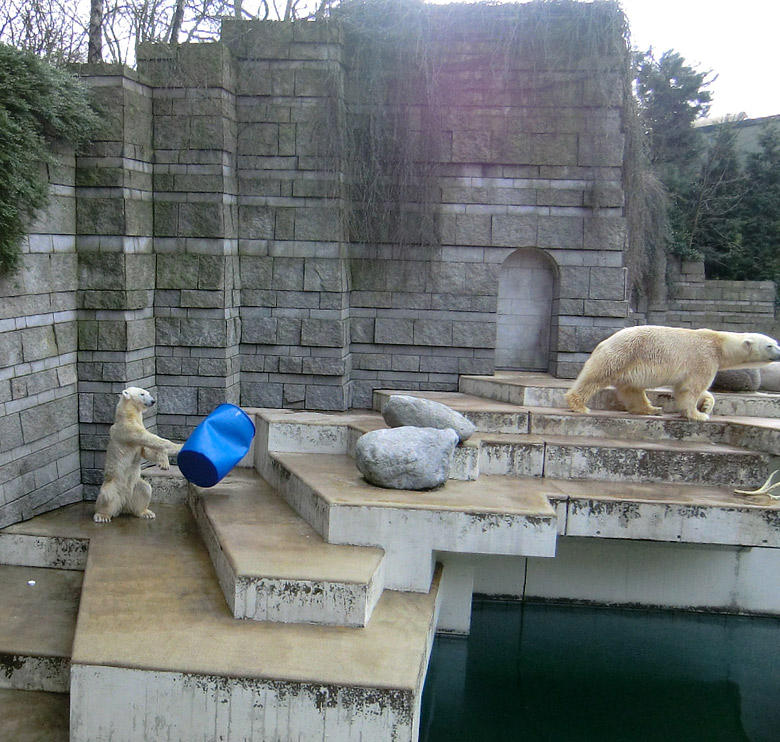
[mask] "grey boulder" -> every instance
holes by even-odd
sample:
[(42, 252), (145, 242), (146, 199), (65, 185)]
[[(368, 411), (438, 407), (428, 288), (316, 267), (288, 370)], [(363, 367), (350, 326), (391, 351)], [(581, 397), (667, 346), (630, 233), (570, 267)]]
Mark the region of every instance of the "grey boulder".
[(397, 428), (375, 430), (362, 435), (357, 441), (355, 451), (356, 466), (367, 481), (379, 487), (412, 490), (428, 490), (444, 484), (448, 479), (454, 451), (459, 439), (457, 433), (451, 429), (440, 429), (406, 426)]
[(780, 392), (780, 362), (774, 362), (759, 368), (761, 382), (759, 388), (762, 390), (772, 392)]
[(412, 426), (424, 428), (453, 429), (458, 435), (459, 441), (466, 441), (475, 431), (477, 427), (462, 414), (441, 403), (408, 395), (391, 395), (382, 409), (382, 414), (385, 421), (390, 427)]
[(710, 388), (716, 391), (727, 392), (752, 392), (758, 390), (761, 380), (759, 368), (745, 368), (743, 369), (731, 369), (720, 371), (716, 374)]

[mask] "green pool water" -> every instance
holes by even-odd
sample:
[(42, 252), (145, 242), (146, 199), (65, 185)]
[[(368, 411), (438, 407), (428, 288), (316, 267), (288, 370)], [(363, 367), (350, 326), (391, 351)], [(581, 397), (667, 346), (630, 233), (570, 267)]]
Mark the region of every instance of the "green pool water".
[(780, 619), (736, 617), (675, 612), (576, 607), (475, 600), (469, 638), (437, 637), (424, 690), (420, 742), (780, 742)]

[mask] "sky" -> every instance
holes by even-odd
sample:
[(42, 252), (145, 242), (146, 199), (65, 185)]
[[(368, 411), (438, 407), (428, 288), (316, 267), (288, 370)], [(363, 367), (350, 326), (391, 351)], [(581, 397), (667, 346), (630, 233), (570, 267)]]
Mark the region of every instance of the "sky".
[(620, 4), (629, 19), (632, 45), (643, 51), (652, 46), (658, 55), (671, 48), (700, 72), (711, 71), (719, 76), (709, 88), (713, 95), (710, 118), (745, 112), (750, 119), (780, 114), (780, 91), (775, 72), (778, 56), (778, 29), (780, 25), (780, 5), (774, 0), (741, 0), (729, 2), (722, 0), (620, 0)]

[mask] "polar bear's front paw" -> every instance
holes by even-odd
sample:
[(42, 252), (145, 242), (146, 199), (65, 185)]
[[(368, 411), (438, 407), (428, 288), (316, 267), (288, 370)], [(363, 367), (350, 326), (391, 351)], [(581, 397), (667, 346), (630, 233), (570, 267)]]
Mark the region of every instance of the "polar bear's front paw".
[(710, 392), (706, 392), (699, 398), (697, 406), (698, 410), (703, 413), (708, 414), (712, 413), (714, 408), (715, 400), (714, 396)]
[(107, 523), (112, 520), (111, 516), (104, 514), (96, 512), (93, 516), (93, 521), (97, 523)]
[(685, 418), (686, 416), (689, 420), (700, 421), (706, 421), (710, 419), (710, 415), (705, 413), (694, 410), (689, 413), (685, 413)]
[(156, 517), (155, 513), (149, 509), (145, 509), (138, 517), (139, 517), (143, 519), (155, 519)]

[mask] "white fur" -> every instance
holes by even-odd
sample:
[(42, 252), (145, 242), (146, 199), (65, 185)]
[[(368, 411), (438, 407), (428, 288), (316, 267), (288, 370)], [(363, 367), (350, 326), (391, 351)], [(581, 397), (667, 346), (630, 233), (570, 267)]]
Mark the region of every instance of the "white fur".
[(603, 341), (595, 348), (566, 397), (569, 408), (576, 412), (588, 412), (587, 401), (600, 390), (613, 385), (619, 398), (629, 412), (636, 414), (657, 414), (662, 410), (650, 404), (644, 390), (658, 386), (671, 386), (680, 412), (690, 420), (707, 420), (714, 406), (714, 397), (707, 391), (718, 370), (759, 367), (780, 359), (780, 345), (770, 337), (756, 333), (739, 333), (702, 329), (697, 330), (649, 325), (622, 329)]
[(129, 513), (141, 518), (152, 519), (155, 515), (148, 507), (151, 497), (151, 485), (141, 478), (141, 458), (154, 462), (165, 470), (169, 468), (168, 453), (177, 452), (182, 446), (147, 431), (143, 422), (143, 411), (155, 404), (155, 400), (147, 390), (137, 387), (129, 387), (122, 391), (116, 410), (115, 421), (110, 430), (104, 470), (104, 479), (96, 503), (94, 521), (100, 523), (110, 522), (112, 518), (121, 513)]

